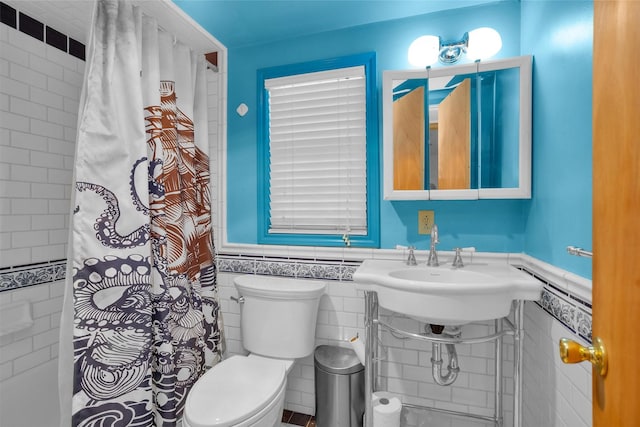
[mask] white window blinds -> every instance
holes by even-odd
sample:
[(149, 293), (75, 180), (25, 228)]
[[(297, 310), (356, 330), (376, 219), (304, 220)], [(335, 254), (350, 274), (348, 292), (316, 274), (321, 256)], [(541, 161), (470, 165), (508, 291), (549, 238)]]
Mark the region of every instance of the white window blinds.
[(356, 235), (365, 235), (367, 231), (366, 162), (366, 83), (364, 66), (359, 66), (264, 80), (268, 92), (270, 161), (269, 180), (270, 188), (269, 206), (270, 218), (269, 233), (340, 234), (346, 232)]

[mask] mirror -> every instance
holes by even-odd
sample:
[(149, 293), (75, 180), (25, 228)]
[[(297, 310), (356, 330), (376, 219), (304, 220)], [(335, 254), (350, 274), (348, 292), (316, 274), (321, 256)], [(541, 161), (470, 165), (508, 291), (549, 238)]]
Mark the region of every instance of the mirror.
[(385, 200), (509, 198), (530, 198), (531, 145), (530, 140), (531, 116), (531, 56), (416, 71), (385, 71), (383, 77), (384, 175)]

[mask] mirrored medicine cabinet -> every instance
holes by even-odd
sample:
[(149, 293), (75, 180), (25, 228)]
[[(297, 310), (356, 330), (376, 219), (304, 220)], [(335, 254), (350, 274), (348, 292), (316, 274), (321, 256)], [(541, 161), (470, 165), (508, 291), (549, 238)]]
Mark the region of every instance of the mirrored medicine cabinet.
[(453, 200), (531, 198), (531, 55), (512, 58), (424, 70), (384, 71), (383, 76), (383, 118), (384, 198), (388, 200)]

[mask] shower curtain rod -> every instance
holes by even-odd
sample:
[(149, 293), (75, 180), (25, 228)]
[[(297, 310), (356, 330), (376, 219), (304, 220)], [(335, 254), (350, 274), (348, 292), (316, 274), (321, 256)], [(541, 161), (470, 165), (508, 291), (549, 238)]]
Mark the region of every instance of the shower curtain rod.
[(176, 35), (180, 34), (180, 41), (188, 46), (196, 52), (203, 53), (211, 52), (216, 50), (226, 50), (223, 44), (207, 31), (192, 18), (170, 0), (159, 0), (155, 1), (133, 0), (133, 5), (139, 8), (143, 14), (154, 17), (156, 20), (160, 29), (170, 34)]

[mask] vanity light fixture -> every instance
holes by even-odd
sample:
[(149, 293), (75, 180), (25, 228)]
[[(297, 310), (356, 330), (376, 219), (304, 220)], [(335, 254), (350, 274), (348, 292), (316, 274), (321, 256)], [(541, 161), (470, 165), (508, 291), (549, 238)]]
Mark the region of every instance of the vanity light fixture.
[(462, 39), (453, 41), (443, 41), (440, 36), (427, 35), (419, 37), (413, 41), (409, 47), (408, 53), (408, 57), (410, 64), (418, 67), (427, 67), (439, 61), (444, 64), (451, 64), (455, 63), (459, 60), (463, 53), (472, 61), (490, 58), (500, 51), (502, 47), (502, 42), (500, 34), (494, 29), (487, 27), (482, 27), (468, 32), (463, 35)]

